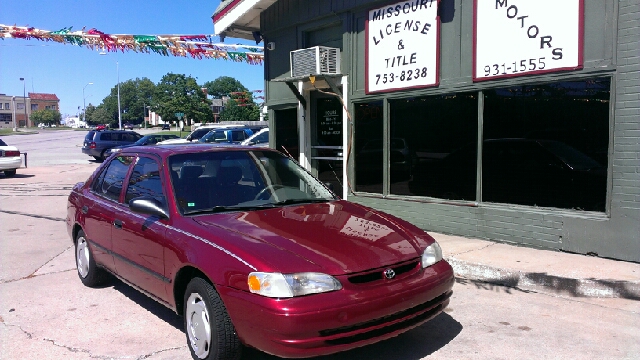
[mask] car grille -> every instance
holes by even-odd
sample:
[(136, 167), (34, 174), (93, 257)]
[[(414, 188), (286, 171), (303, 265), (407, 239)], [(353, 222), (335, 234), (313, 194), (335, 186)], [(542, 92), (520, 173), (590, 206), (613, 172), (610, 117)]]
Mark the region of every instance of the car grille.
[(400, 277), (400, 276), (411, 272), (418, 269), (419, 261), (410, 261), (412, 262), (397, 264), (390, 267), (381, 268), (362, 273), (348, 277), (349, 282), (356, 284), (364, 284), (369, 283), (375, 281), (379, 281), (386, 280), (384, 276), (384, 271), (388, 269), (392, 269), (395, 273), (395, 277)]
[(396, 321), (403, 318), (411, 317), (407, 319), (387, 326), (351, 336), (327, 340), (324, 342), (330, 345), (344, 345), (378, 337), (403, 329), (416, 325), (425, 320), (437, 314), (443, 310), (443, 303), (452, 295), (452, 291), (449, 291), (425, 303), (391, 315), (361, 323), (345, 327), (324, 330), (320, 331), (320, 336), (327, 337), (352, 332), (377, 326)]

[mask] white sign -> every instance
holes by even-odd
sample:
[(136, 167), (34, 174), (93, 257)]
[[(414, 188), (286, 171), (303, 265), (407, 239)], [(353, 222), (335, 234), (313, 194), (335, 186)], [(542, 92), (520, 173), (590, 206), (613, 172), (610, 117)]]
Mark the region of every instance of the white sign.
[(366, 26), (366, 51), (365, 68), (366, 76), (365, 81), (366, 93), (381, 92), (432, 86), (438, 85), (439, 38), (440, 26), (438, 14), (438, 0), (415, 0), (411, 1), (403, 1), (369, 11)]
[(583, 65), (583, 0), (474, 0), (474, 30), (475, 34), (474, 45), (474, 67), (473, 80), (477, 81), (565, 70), (581, 69)]

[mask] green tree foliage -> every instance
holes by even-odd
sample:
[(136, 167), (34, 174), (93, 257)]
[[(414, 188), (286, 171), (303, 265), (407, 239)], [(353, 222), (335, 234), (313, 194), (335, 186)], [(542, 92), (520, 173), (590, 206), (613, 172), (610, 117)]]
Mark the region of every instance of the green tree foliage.
[(161, 80), (156, 87), (153, 105), (153, 110), (159, 114), (165, 122), (175, 123), (178, 119), (175, 115), (177, 113), (184, 113), (185, 126), (191, 126), (192, 122), (200, 122), (205, 123), (213, 120), (213, 114), (211, 108), (211, 103), (193, 77), (188, 77), (182, 74), (177, 74), (167, 73)]
[(47, 109), (41, 110), (36, 110), (31, 113), (30, 118), (34, 123), (34, 124), (38, 125), (43, 122), (45, 125), (49, 125), (59, 124), (61, 119), (61, 115), (59, 111), (55, 110)]
[(260, 117), (260, 109), (254, 102), (252, 93), (247, 91), (243, 91), (241, 92), (234, 92), (230, 94), (231, 98), (226, 104), (224, 109), (220, 115), (220, 121), (258, 121)]
[[(120, 83), (120, 104), (122, 124), (130, 123), (135, 124), (142, 124), (144, 107), (152, 103), (156, 85), (152, 81), (147, 78), (137, 78), (134, 80), (128, 80)], [(90, 110), (91, 104), (87, 109), (87, 121), (91, 124), (108, 124), (114, 128), (118, 128), (119, 124), (118, 111), (118, 89), (117, 84), (111, 89), (110, 95), (103, 99), (102, 103), (97, 107)]]
[(209, 81), (204, 84), (204, 86), (207, 90), (209, 95), (215, 98), (219, 99), (225, 96), (230, 96), (231, 93), (238, 92), (245, 92), (249, 90), (242, 85), (239, 81), (232, 77), (226, 76), (221, 76), (213, 81)]

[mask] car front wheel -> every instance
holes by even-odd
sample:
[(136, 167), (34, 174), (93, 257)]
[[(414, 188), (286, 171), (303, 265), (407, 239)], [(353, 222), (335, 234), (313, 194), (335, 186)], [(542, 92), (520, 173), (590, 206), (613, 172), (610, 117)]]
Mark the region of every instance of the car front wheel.
[(95, 262), (88, 243), (85, 234), (81, 229), (76, 237), (75, 246), (76, 262), (77, 272), (80, 279), (85, 286), (92, 287), (98, 286), (106, 282), (108, 275), (105, 270), (97, 266)]
[(184, 326), (188, 344), (193, 359), (224, 360), (234, 360), (240, 358), (242, 346), (229, 316), (221, 299), (211, 284), (201, 278), (194, 278), (189, 282), (184, 295)]

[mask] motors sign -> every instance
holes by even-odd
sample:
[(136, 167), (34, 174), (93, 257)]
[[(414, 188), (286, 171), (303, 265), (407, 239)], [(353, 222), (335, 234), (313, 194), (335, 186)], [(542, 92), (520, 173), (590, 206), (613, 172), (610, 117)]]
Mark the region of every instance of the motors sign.
[(583, 0), (474, 0), (474, 57), (473, 80), (479, 81), (557, 71), (581, 69), (583, 65)]
[(367, 94), (378, 92), (394, 91), (403, 89), (425, 87), (438, 85), (439, 36), (440, 28), (438, 13), (438, 0), (415, 0), (413, 1), (402, 1), (369, 11), (366, 26), (365, 89)]

